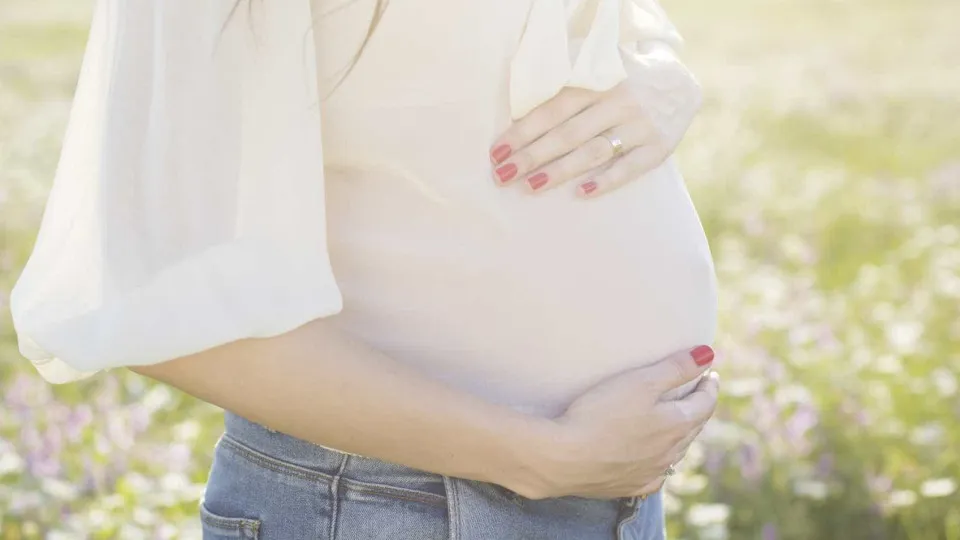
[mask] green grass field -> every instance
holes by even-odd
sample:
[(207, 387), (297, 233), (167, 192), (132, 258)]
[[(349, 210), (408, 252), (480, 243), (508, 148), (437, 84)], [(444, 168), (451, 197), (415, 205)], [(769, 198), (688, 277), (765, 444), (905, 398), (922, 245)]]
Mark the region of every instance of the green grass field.
[[(960, 540), (960, 164), (960, 33), (960, 4), (955, 0), (844, 2), (837, 0), (663, 0), (687, 39), (686, 58), (705, 84), (706, 106), (681, 150), (682, 163), (714, 251), (721, 288), (720, 371), (725, 382), (722, 408), (668, 488), (667, 508), (674, 538), (792, 540)], [(7, 293), (29, 253), (53, 170), (84, 43), (91, 0), (0, 0), (0, 471), (0, 539), (199, 538), (195, 510), (220, 424), (216, 409), (128, 374), (113, 374), (66, 387), (46, 386), (17, 354), (6, 307)]]

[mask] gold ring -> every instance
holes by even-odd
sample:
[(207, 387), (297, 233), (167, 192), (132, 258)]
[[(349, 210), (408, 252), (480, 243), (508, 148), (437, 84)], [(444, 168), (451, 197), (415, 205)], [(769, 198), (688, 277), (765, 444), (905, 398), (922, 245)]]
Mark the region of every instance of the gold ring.
[(623, 144), (620, 138), (615, 135), (611, 134), (603, 134), (602, 136), (609, 142), (612, 148), (614, 157), (617, 157), (623, 153)]

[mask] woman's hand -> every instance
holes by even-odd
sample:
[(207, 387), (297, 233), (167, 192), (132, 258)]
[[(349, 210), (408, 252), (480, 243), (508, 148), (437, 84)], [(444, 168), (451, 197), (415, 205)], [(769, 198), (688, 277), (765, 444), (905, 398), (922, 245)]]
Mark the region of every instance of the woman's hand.
[(690, 73), (673, 55), (655, 53), (627, 58), (628, 79), (605, 93), (577, 88), (565, 88), (556, 96), (517, 121), (493, 144), (490, 155), (495, 168), (494, 179), (500, 185), (522, 182), (531, 192), (540, 193), (573, 179), (578, 179), (578, 193), (585, 197), (593, 197), (610, 191), (640, 177), (659, 166), (675, 150), (700, 106), (702, 98), (699, 85)]
[[(719, 380), (715, 373), (702, 377), (713, 360), (713, 350), (705, 346), (671, 356), (655, 364), (626, 373), (605, 381), (578, 398), (557, 421), (552, 443), (539, 450), (535, 485), (519, 493), (528, 497), (542, 498), (572, 495), (604, 499), (647, 495), (660, 489), (665, 479), (665, 470), (678, 462), (714, 412), (718, 396)], [(699, 378), (699, 383), (693, 392), (680, 400), (664, 399), (663, 394)]]

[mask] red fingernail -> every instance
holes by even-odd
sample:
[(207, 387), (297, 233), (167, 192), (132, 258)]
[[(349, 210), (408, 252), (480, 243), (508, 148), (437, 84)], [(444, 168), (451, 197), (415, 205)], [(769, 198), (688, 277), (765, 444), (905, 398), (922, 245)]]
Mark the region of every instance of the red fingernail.
[(714, 358), (714, 352), (711, 347), (704, 345), (695, 348), (691, 351), (691, 355), (698, 366), (703, 366), (712, 362)]
[(494, 164), (499, 164), (511, 155), (512, 151), (511, 147), (507, 144), (503, 144), (495, 148), (491, 153), (491, 159)]
[(583, 194), (587, 195), (591, 193), (597, 189), (598, 185), (595, 181), (591, 180), (580, 185), (580, 189)]
[(518, 170), (516, 165), (511, 162), (496, 169), (496, 173), (501, 183), (505, 183), (509, 181), (514, 178)]
[(527, 182), (531, 189), (536, 190), (544, 186), (549, 180), (547, 174), (540, 172), (529, 178)]

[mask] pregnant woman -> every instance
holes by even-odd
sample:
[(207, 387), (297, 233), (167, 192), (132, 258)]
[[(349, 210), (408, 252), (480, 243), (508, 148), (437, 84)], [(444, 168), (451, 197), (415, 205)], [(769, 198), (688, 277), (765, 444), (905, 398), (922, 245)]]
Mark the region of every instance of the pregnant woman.
[(200, 514), (205, 538), (371, 540), (506, 539), (584, 540), (664, 538), (660, 488), (713, 411), (719, 383), (709, 370), (715, 326), (715, 286), (710, 249), (671, 154), (699, 104), (697, 85), (673, 53), (679, 37), (653, 0), (277, 0), (101, 0), (97, 8), (61, 160), (33, 255), (13, 293), (12, 306), (22, 352), (52, 382), (66, 382), (105, 368), (126, 366), (228, 410)]

